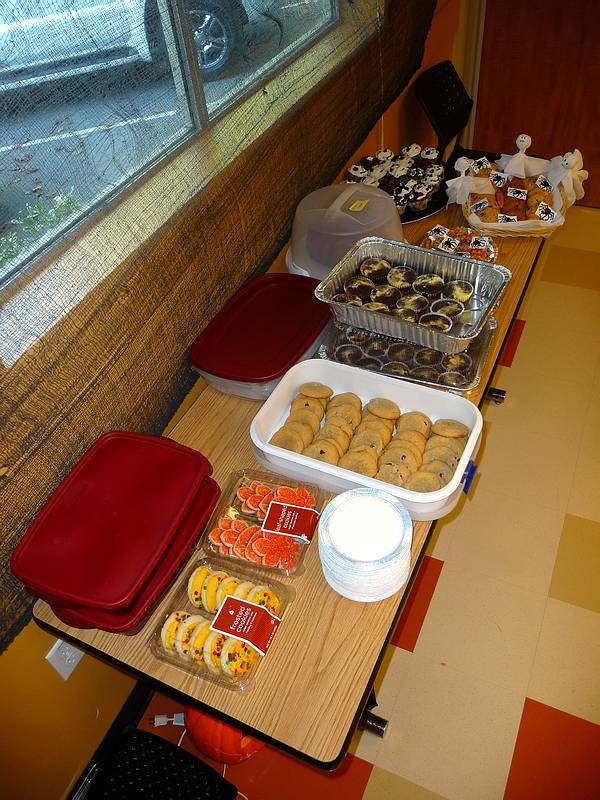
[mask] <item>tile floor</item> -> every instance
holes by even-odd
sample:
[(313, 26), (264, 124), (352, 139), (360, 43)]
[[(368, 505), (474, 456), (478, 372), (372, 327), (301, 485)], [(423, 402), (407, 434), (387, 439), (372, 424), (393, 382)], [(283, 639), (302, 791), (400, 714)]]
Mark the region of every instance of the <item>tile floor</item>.
[[(547, 241), (518, 316), (525, 322), (510, 366), (498, 367), (493, 384), (510, 392), (503, 406), (483, 405), (487, 438), (474, 493), (437, 526), (412, 597), (389, 648), (376, 685), (380, 711), (390, 722), (385, 739), (358, 733), (341, 769), (325, 775), (267, 746), (243, 764), (227, 768), (227, 775), (250, 800), (303, 800), (307, 797), (352, 800), (590, 800), (600, 795), (600, 549), (600, 210), (574, 207), (564, 228)], [(177, 704), (157, 694), (151, 713), (179, 711)], [(560, 313), (561, 340), (554, 341), (557, 309)], [(175, 741), (182, 729), (162, 728)]]

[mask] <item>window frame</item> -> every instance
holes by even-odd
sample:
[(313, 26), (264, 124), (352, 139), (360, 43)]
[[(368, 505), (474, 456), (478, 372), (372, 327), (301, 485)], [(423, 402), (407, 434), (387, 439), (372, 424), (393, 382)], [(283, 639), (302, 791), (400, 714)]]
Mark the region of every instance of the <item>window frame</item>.
[[(0, 339), (0, 366), (9, 367), (82, 299), (105, 279), (107, 273), (99, 274), (94, 268), (95, 259), (87, 260), (86, 255), (105, 242), (107, 251), (98, 255), (102, 263), (110, 262), (109, 274), (142, 245), (139, 237), (126, 242), (118, 253), (114, 245), (116, 237), (110, 233), (123, 228), (118, 217), (132, 218), (137, 199), (147, 195), (162, 196), (167, 187), (172, 187), (178, 172), (186, 174), (185, 163), (194, 175), (194, 184), (188, 191), (180, 190), (166, 213), (147, 220), (143, 239), (148, 240), (242, 151), (287, 112), (339, 68), (378, 31), (384, 20), (383, 0), (355, 0), (352, 4), (341, 5), (339, 20), (278, 69), (211, 120), (209, 125), (186, 137), (166, 154), (159, 156), (140, 173), (124, 183), (82, 219), (71, 226), (10, 278), (0, 291), (5, 306), (0, 315), (3, 329), (12, 329), (11, 336)], [(81, 270), (84, 286), (76, 299), (61, 296), (61, 275), (70, 275), (75, 261)], [(48, 295), (59, 298), (54, 311), (49, 307), (36, 321), (36, 310)], [(241, 144), (230, 146), (241, 126), (249, 121), (249, 136)], [(285, 87), (295, 70), (293, 90), (282, 96), (277, 93), (278, 86)], [(355, 25), (353, 18), (356, 13), (365, 21), (362, 26)], [(23, 318), (23, 308), (28, 309), (27, 320)], [(27, 335), (20, 329), (27, 324)], [(22, 331), (20, 341), (17, 335), (17, 328)], [(173, 0), (179, 6), (183, 0)]]

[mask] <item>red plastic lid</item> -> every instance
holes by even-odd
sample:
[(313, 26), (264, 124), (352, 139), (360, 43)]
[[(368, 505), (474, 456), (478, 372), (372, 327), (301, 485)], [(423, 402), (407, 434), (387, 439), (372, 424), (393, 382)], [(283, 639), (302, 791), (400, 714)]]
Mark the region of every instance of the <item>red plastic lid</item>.
[(54, 491), (33, 521), (11, 557), (11, 570), (32, 592), (57, 605), (111, 609), (122, 608), (131, 604), (175, 535), (183, 518), (197, 494), (201, 483), (213, 469), (203, 454), (162, 437), (114, 430), (102, 436), (93, 444)]
[(220, 495), (220, 488), (212, 478), (206, 478), (202, 483), (198, 493), (167, 549), (148, 579), (133, 605), (126, 609), (108, 610), (103, 609), (52, 607), (56, 616), (68, 625), (79, 628), (95, 628), (111, 632), (121, 633), (126, 632), (134, 633), (140, 629), (187, 554), (199, 537), (215, 506)]
[(319, 282), (313, 278), (285, 273), (273, 273), (254, 278), (234, 296), (209, 324), (195, 341), (188, 360), (193, 367), (224, 379), (252, 383), (263, 383), (279, 378), (301, 358), (318, 336), (330, 319), (329, 307), (315, 299), (314, 291)]

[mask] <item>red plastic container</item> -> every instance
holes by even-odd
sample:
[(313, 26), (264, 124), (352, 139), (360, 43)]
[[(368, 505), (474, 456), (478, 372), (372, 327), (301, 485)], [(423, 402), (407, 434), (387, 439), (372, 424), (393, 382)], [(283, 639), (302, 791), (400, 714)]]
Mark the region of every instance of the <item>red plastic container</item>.
[(220, 496), (220, 487), (211, 477), (204, 479), (197, 494), (166, 551), (133, 604), (129, 608), (112, 610), (88, 608), (81, 607), (77, 609), (53, 606), (53, 611), (64, 623), (77, 628), (95, 628), (111, 632), (133, 634), (139, 630), (175, 574), (187, 554), (198, 539)]
[(81, 458), (45, 503), (12, 555), (11, 568), (32, 595), (41, 597), (54, 608), (61, 607), (114, 610), (132, 607), (169, 547), (180, 533), (180, 526), (213, 467), (202, 454), (163, 437), (114, 430), (99, 438)]
[(316, 300), (314, 293), (318, 281), (312, 278), (284, 273), (272, 273), (254, 278), (234, 296), (208, 325), (193, 344), (189, 358), (190, 365), (199, 372), (216, 388), (224, 392), (256, 399), (266, 399), (287, 370), (299, 361), (313, 354), (324, 335), (325, 329), (331, 317), (329, 310)]

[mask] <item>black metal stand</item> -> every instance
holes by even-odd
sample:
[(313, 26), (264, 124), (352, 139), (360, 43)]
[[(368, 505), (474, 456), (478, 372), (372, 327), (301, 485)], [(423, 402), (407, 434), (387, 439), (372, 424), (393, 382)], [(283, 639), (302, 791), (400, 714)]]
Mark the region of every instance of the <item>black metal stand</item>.
[(381, 738), (384, 736), (387, 729), (388, 721), (382, 717), (372, 713), (372, 709), (377, 707), (377, 703), (375, 693), (371, 688), (370, 696), (365, 709), (359, 721), (358, 727), (362, 730), (366, 730)]
[(502, 404), (505, 401), (507, 392), (501, 389), (493, 387), (489, 387), (484, 398), (493, 402), (498, 405)]

